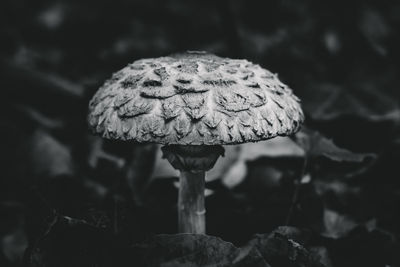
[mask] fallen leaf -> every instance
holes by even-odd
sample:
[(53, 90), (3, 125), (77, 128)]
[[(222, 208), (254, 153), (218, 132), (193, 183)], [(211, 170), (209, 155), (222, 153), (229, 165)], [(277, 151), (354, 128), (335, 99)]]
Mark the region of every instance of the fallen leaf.
[(33, 173), (37, 175), (44, 175), (52, 177), (59, 175), (69, 174), (73, 174), (74, 170), (74, 164), (71, 153), (70, 148), (63, 144), (52, 136), (47, 132), (43, 130), (38, 129), (31, 138), (29, 145), (30, 164)]
[(254, 266), (256, 267), (269, 266), (263, 259), (259, 253), (251, 249), (247, 250), (242, 250), (234, 246), (232, 243), (226, 242), (217, 237), (193, 234), (182, 234), (170, 235), (162, 234), (154, 237), (140, 244), (135, 245), (133, 249), (138, 259), (139, 266), (160, 266), (167, 267), (172, 266), (176, 267), (181, 266), (238, 266)]
[(47, 228), (43, 233), (41, 237), (36, 240), (27, 250), (27, 262), (29, 267), (74, 266), (122, 266), (121, 261), (122, 257), (117, 257), (118, 251), (112, 247), (112, 239), (107, 235), (105, 231), (90, 224), (83, 220), (75, 219), (70, 217), (54, 214), (49, 220)]
[(331, 160), (339, 162), (362, 162), (366, 159), (369, 158), (375, 159), (376, 155), (372, 153), (354, 153), (346, 149), (338, 147), (334, 144), (333, 140), (327, 138), (317, 131), (312, 130), (308, 128), (303, 127), (301, 131), (296, 134), (295, 139), (298, 145), (303, 148), (308, 157), (313, 158), (323, 156), (328, 158)]
[(324, 236), (325, 236), (333, 238), (338, 238), (344, 236), (352, 230), (358, 225), (358, 223), (348, 216), (340, 213), (336, 211), (329, 209), (325, 208), (324, 211), (323, 219), (324, 223), (324, 228), (325, 228), (322, 234)]
[(259, 234), (254, 237), (247, 245), (256, 247), (261, 253), (264, 258), (268, 262), (273, 266), (277, 266), (284, 267), (282, 266), (315, 267), (323, 267), (324, 265), (319, 262), (319, 258), (312, 254), (306, 249), (301, 245), (292, 239), (285, 236), (278, 231), (274, 231), (270, 234)]

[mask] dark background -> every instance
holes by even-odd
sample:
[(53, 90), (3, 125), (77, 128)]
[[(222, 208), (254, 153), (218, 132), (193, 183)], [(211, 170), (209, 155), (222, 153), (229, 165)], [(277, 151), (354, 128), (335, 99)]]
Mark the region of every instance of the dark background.
[[(300, 1), (278, 0), (263, 1), (227, 0), (182, 1), (72, 0), (47, 1), (3, 0), (0, 5), (0, 86), (1, 90), (0, 121), (1, 172), (0, 189), (0, 266), (125, 266), (126, 262), (154, 266), (177, 257), (181, 260), (200, 265), (206, 262), (226, 262), (233, 252), (225, 248), (228, 241), (239, 247), (250, 247), (255, 233), (267, 234), (282, 225), (294, 226), (281, 229), (284, 246), (270, 236), (260, 240), (258, 250), (271, 266), (310, 266), (320, 261), (327, 266), (400, 266), (400, 172), (399, 49), (400, 3), (396, 1), (322, 1), (316, 0)], [(157, 147), (104, 141), (88, 133), (86, 119), (88, 101), (101, 84), (114, 72), (137, 59), (162, 56), (185, 50), (204, 50), (223, 56), (248, 59), (275, 73), (301, 98), (306, 118), (306, 127), (296, 139), (305, 152), (305, 156), (291, 155), (280, 157), (262, 156), (246, 162), (248, 173), (241, 183), (231, 188), (216, 180), (207, 184), (214, 192), (207, 199), (207, 233), (223, 240), (188, 238), (203, 249), (198, 257), (187, 257), (185, 243), (166, 236), (171, 251), (164, 251), (147, 238), (160, 238), (155, 234), (176, 232), (176, 176), (149, 181)], [(307, 260), (291, 255), (294, 249), (288, 239), (299, 243)], [(215, 246), (215, 254), (204, 250), (208, 246)], [(295, 185), (302, 178), (307, 177), (301, 185)]]

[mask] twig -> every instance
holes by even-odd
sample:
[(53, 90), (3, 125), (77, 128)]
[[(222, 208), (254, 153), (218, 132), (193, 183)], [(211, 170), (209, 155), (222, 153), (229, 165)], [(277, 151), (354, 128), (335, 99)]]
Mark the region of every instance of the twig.
[(300, 193), (301, 185), (301, 181), (305, 174), (307, 167), (308, 159), (308, 155), (306, 154), (305, 156), (303, 165), (302, 170), (300, 175), (296, 177), (295, 182), (295, 187), (291, 202), (290, 208), (289, 208), (285, 223), (285, 225), (289, 225), (290, 222), (293, 214), (294, 212), (294, 208), (298, 201), (298, 198)]

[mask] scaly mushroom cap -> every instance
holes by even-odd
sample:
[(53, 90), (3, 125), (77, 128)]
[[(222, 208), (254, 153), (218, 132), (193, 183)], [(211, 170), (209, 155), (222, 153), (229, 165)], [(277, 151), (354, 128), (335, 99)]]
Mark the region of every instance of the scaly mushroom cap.
[(279, 81), (276, 75), (246, 60), (223, 58), (203, 52), (187, 52), (166, 57), (138, 60), (117, 72), (95, 94), (89, 105), (89, 123), (93, 132), (109, 139), (134, 140), (138, 142), (148, 142), (164, 144), (197, 145), (224, 145), (258, 141), (272, 138), (278, 135), (284, 136), (296, 133), (304, 119), (299, 100), (286, 85)]

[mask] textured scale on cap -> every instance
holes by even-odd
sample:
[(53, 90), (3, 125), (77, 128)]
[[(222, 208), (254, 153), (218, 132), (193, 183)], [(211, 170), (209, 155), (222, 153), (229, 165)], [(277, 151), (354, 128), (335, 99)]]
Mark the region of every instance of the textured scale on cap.
[(164, 57), (138, 60), (117, 72), (99, 89), (90, 102), (88, 122), (93, 132), (109, 139), (132, 140), (139, 142), (151, 142), (165, 144), (198, 145), (224, 145), (258, 141), (272, 138), (278, 135), (290, 135), (298, 131), (304, 119), (299, 100), (286, 85), (281, 82), (276, 75), (246, 60), (223, 58), (203, 52), (187, 52)]

